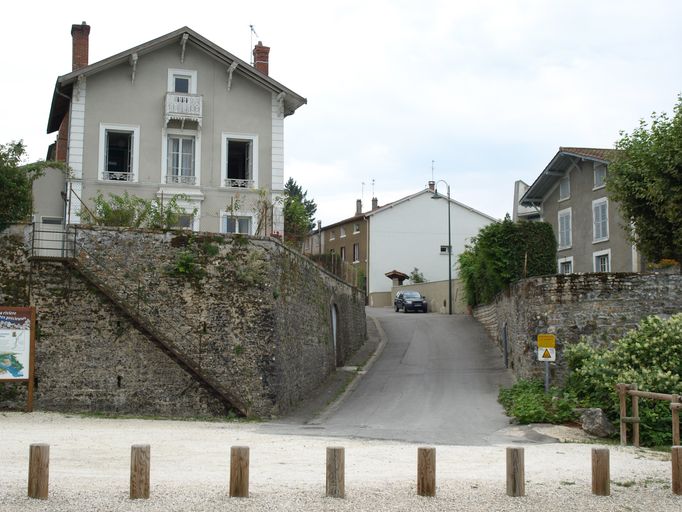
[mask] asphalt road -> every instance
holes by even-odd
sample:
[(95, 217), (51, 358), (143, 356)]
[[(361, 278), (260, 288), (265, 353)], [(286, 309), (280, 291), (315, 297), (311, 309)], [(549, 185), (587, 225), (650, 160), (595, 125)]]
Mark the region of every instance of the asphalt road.
[(387, 339), (383, 352), (339, 406), (316, 421), (299, 427), (307, 434), (393, 440), (436, 444), (483, 445), (509, 441), (500, 430), (509, 427), (509, 422), (497, 400), (499, 387), (511, 385), (512, 374), (504, 368), (503, 358), (498, 348), (489, 340), (481, 326), (470, 316), (414, 313), (396, 313), (390, 308), (370, 308), (367, 313), (379, 320)]

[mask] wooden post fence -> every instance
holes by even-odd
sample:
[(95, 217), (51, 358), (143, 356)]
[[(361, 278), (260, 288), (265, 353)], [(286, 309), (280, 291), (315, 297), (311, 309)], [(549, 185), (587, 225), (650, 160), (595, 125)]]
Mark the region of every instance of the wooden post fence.
[[(651, 392), (638, 390), (637, 384), (626, 384), (620, 383), (615, 386), (619, 396), (620, 418), (620, 442), (622, 446), (627, 446), (627, 424), (632, 424), (633, 445), (639, 448), (640, 442), (640, 428), (639, 405), (639, 398), (643, 398), (656, 400), (669, 401), (672, 413), (672, 429), (673, 445), (676, 446), (680, 445), (680, 435), (679, 412), (682, 408), (682, 400), (680, 395)], [(631, 410), (632, 416), (627, 416), (627, 399), (628, 394), (632, 399)]]
[(136, 444), (131, 447), (130, 484), (130, 499), (149, 499), (150, 493), (150, 445), (146, 444)]
[(28, 484), (28, 497), (36, 499), (48, 499), (49, 475), (49, 444), (30, 444), (29, 461)]
[(327, 447), (326, 452), (326, 496), (336, 498), (345, 498), (345, 449), (342, 447)]
[(239, 446), (232, 446), (231, 451), (230, 478), (229, 485), (229, 497), (238, 497), (249, 498), (249, 447)]
[(682, 446), (674, 446), (671, 451), (672, 469), (672, 490), (673, 494), (678, 495), (682, 495)]
[(525, 478), (524, 455), (524, 448), (516, 448), (508, 447), (506, 450), (506, 491), (508, 496), (514, 497), (525, 496)]
[(610, 463), (609, 450), (606, 448), (592, 448), (592, 493), (599, 496), (610, 496)]
[(418, 452), (417, 477), (417, 494), (420, 496), (435, 497), (436, 493), (436, 449), (432, 447), (419, 447)]

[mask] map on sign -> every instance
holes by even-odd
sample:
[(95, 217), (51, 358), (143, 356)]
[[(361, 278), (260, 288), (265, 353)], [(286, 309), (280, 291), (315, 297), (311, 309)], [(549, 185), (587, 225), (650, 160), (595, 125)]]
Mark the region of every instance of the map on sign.
[(0, 314), (0, 380), (26, 380), (28, 377), (29, 359), (30, 351), (31, 322), (30, 318), (14, 311), (2, 311)]
[(556, 361), (556, 338), (554, 334), (537, 334), (538, 352), (538, 361)]

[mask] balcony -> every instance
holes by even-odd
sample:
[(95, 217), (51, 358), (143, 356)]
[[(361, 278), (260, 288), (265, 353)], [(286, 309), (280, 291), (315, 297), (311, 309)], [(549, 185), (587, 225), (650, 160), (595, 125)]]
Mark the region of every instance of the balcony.
[(101, 179), (105, 181), (123, 181), (130, 182), (135, 181), (135, 177), (132, 172), (116, 171), (103, 171)]
[(196, 121), (201, 128), (202, 116), (202, 95), (171, 92), (167, 92), (165, 99), (165, 120), (166, 126), (172, 120), (179, 120), (184, 124), (185, 121)]
[(196, 176), (174, 175), (166, 175), (166, 184), (173, 184), (192, 185), (196, 185)]
[(228, 178), (224, 180), (224, 187), (233, 188), (254, 188), (254, 180), (248, 179), (242, 179)]

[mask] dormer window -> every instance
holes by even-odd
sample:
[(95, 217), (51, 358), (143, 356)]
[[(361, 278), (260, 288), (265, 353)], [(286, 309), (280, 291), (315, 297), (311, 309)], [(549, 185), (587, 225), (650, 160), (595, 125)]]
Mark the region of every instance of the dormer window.
[(168, 85), (167, 92), (171, 92), (183, 94), (197, 94), (197, 71), (193, 70), (179, 69), (168, 69)]

